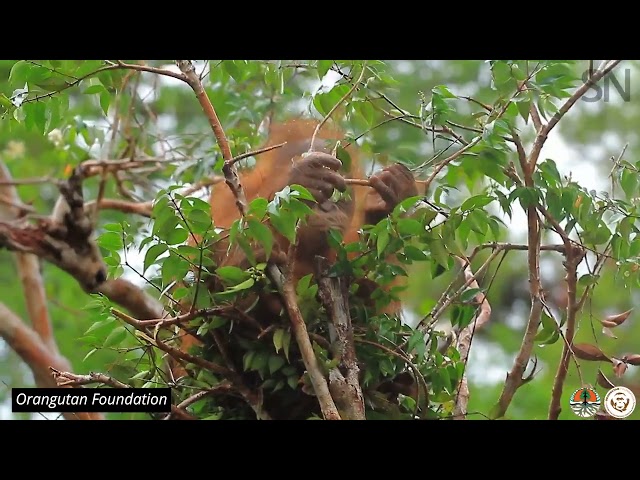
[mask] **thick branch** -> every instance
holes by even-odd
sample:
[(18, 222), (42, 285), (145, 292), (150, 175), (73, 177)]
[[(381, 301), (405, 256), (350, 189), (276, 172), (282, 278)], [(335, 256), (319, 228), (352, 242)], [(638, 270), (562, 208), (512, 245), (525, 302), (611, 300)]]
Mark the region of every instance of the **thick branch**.
[[(98, 204), (98, 208), (102, 210), (115, 210), (127, 213), (135, 214), (150, 218), (152, 214), (152, 208), (153, 202), (132, 202), (115, 199), (108, 199), (102, 198)], [(88, 212), (95, 207), (95, 201), (91, 201), (84, 204)]]
[(300, 350), (304, 364), (308, 372), (321, 408), (324, 418), (328, 420), (339, 420), (341, 419), (333, 399), (329, 391), (327, 381), (323, 374), (312, 347), (304, 320), (297, 304), (297, 300), (294, 286), (290, 278), (284, 277), (277, 266), (272, 264), (268, 268), (269, 273), (281, 294), (286, 307), (296, 341)]
[[(37, 257), (27, 253), (15, 252), (18, 272), (25, 296), (25, 302), (29, 315), (34, 330), (53, 354), (59, 353), (53, 334), (42, 276), (40, 272), (40, 265)], [(7, 185), (0, 187), (0, 193), (17, 205), (21, 203), (15, 186)], [(0, 208), (0, 218), (15, 220), (21, 215), (20, 208)], [(11, 175), (4, 163), (0, 162), (0, 180), (11, 181)]]
[(503, 417), (507, 410), (517, 389), (523, 384), (523, 374), (533, 351), (534, 341), (540, 321), (542, 311), (541, 290), (539, 266), (540, 239), (539, 224), (536, 206), (529, 206), (527, 210), (528, 222), (528, 261), (531, 308), (525, 332), (522, 343), (511, 370), (508, 374), (495, 411), (493, 417), (498, 418)]
[(163, 317), (165, 312), (162, 304), (157, 300), (146, 293), (138, 287), (125, 279), (120, 278), (113, 280), (109, 280), (100, 286), (98, 291), (114, 302), (125, 308), (135, 317), (141, 319), (155, 319)]
[(328, 271), (329, 267), (327, 259), (323, 257), (316, 257), (316, 268), (320, 299), (332, 322), (335, 330), (336, 338), (332, 340), (333, 356), (340, 359), (340, 364), (329, 372), (329, 387), (341, 412), (348, 420), (365, 420), (365, 413), (364, 398), (359, 381), (359, 369), (355, 350), (353, 334), (348, 302), (348, 283), (344, 277), (328, 277)]
[(578, 305), (576, 297), (577, 287), (577, 267), (584, 257), (585, 251), (579, 247), (575, 247), (567, 250), (565, 264), (567, 289), (566, 326), (563, 349), (560, 363), (559, 363), (554, 382), (549, 410), (549, 420), (557, 420), (562, 409), (560, 405), (564, 383), (568, 370), (569, 360), (573, 350), (572, 348), (575, 331), (576, 320), (576, 316), (578, 309)]
[[(43, 388), (56, 388), (57, 384), (50, 372), (49, 368), (53, 367), (60, 370), (67, 371), (71, 369), (68, 360), (58, 354), (51, 352), (39, 336), (8, 308), (0, 302), (0, 335), (28, 366), (32, 372), (37, 386)], [(92, 420), (103, 419), (102, 415), (98, 413), (76, 412), (63, 414), (66, 419), (77, 419)]]

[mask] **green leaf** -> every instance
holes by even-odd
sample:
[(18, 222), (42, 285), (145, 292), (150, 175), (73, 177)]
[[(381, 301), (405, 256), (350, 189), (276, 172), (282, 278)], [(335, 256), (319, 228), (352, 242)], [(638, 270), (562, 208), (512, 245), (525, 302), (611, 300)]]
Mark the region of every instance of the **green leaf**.
[(122, 235), (116, 232), (106, 232), (100, 235), (97, 242), (99, 246), (107, 250), (111, 251), (115, 251), (119, 250), (123, 248)]
[(483, 290), (479, 288), (469, 288), (463, 292), (460, 296), (460, 301), (464, 303), (467, 303), (475, 301), (475, 299), (476, 295), (482, 292), (483, 292)]
[(25, 61), (22, 60), (15, 63), (11, 69), (9, 76), (9, 82), (13, 85), (17, 84), (18, 85), (23, 86), (27, 78), (28, 73), (30, 69), (31, 65)]
[(285, 363), (285, 359), (279, 356), (273, 355), (272, 354), (269, 358), (268, 365), (270, 374), (273, 374), (281, 368)]
[(636, 172), (630, 169), (626, 168), (623, 169), (620, 181), (620, 184), (624, 192), (628, 198), (632, 198), (637, 190), (640, 182), (640, 175)]
[(273, 342), (275, 349), (276, 353), (278, 353), (283, 347), (283, 342), (285, 331), (284, 329), (276, 329), (273, 335)]
[(282, 347), (284, 352), (287, 359), (288, 362), (289, 360), (289, 351), (291, 339), (291, 335), (290, 331), (285, 331), (283, 335), (282, 342)]
[(296, 242), (295, 241), (296, 225), (297, 221), (294, 215), (288, 212), (281, 214), (271, 214), (270, 217), (271, 224), (283, 235), (292, 243)]
[(457, 96), (450, 92), (450, 91), (446, 86), (442, 85), (438, 85), (434, 87), (433, 86), (432, 93), (436, 93), (440, 95), (441, 97), (446, 98), (458, 98)]
[(175, 280), (180, 281), (185, 277), (190, 268), (190, 264), (186, 261), (178, 256), (174, 252), (170, 252), (169, 257), (165, 258), (162, 264), (161, 274), (164, 285), (167, 285)]
[(333, 60), (318, 60), (317, 67), (318, 65), (318, 76), (320, 80), (322, 80), (326, 74), (331, 68), (333, 64)]
[(384, 251), (388, 245), (390, 240), (390, 236), (388, 230), (382, 230), (378, 235), (376, 240), (376, 244), (377, 252), (378, 257), (381, 257)]
[(169, 245), (175, 245), (180, 244), (185, 242), (189, 236), (189, 231), (183, 228), (175, 228), (169, 232), (166, 237), (166, 243)]
[(250, 278), (236, 285), (229, 290), (235, 292), (249, 289), (253, 287), (255, 283), (255, 279), (254, 278)]
[(237, 284), (246, 279), (249, 274), (241, 269), (237, 267), (233, 266), (224, 266), (216, 269), (216, 274), (225, 282), (231, 284)]
[(92, 94), (105, 92), (106, 90), (104, 86), (100, 84), (94, 84), (85, 89), (83, 93), (86, 94)]
[(596, 284), (600, 277), (599, 275), (589, 274), (585, 274), (580, 277), (578, 281), (578, 285), (584, 287), (585, 287)]
[(167, 251), (168, 248), (166, 244), (157, 244), (150, 247), (145, 254), (143, 266), (143, 273), (147, 271), (147, 270), (155, 261), (160, 255)]
[(404, 253), (408, 259), (419, 261), (423, 261), (428, 259), (427, 255), (420, 249), (412, 245), (406, 245), (404, 248)]
[(526, 123), (528, 123), (529, 113), (530, 115), (531, 104), (531, 100), (529, 100), (525, 101), (517, 102), (516, 105), (518, 109), (519, 113)]
[(315, 201), (313, 196), (308, 189), (300, 185), (296, 184), (290, 185), (291, 192), (291, 196), (296, 197), (302, 200), (308, 200)]
[(418, 221), (414, 219), (410, 218), (400, 218), (397, 222), (397, 228), (398, 232), (402, 235), (409, 235), (413, 236), (415, 235), (419, 235), (425, 232), (424, 226)]
[(252, 350), (245, 353), (243, 360), (243, 370), (248, 372), (251, 368), (253, 360), (256, 354), (256, 350)]
[(273, 243), (273, 236), (271, 230), (267, 226), (256, 220), (250, 217), (247, 221), (249, 231), (252, 237), (256, 239), (264, 249), (267, 260), (270, 256), (272, 251)]
[(192, 231), (196, 234), (201, 235), (205, 234), (209, 230), (212, 225), (212, 220), (210, 214), (202, 210), (194, 208), (188, 212), (185, 216), (186, 216), (187, 223)]
[(108, 112), (111, 100), (111, 95), (108, 91), (104, 90), (104, 91), (100, 93), (100, 105), (105, 115), (108, 115)]
[(268, 205), (268, 201), (264, 198), (259, 197), (250, 202), (248, 210), (248, 214), (252, 215), (261, 220), (265, 216), (267, 209)]
[(460, 211), (463, 212), (483, 207), (494, 201), (495, 198), (489, 195), (478, 195), (469, 198), (464, 201), (460, 207)]
[(103, 346), (105, 348), (120, 344), (126, 337), (128, 333), (127, 329), (123, 326), (119, 326), (114, 329), (108, 336), (105, 340)]
[(44, 103), (36, 102), (31, 105), (31, 111), (30, 113), (35, 126), (37, 129), (38, 133), (45, 133), (46, 117), (46, 107)]
[(94, 348), (88, 352), (85, 356), (82, 361), (84, 362), (90, 358), (98, 349), (96, 348)]
[(89, 334), (89, 333), (98, 329), (115, 321), (115, 317), (110, 317), (105, 320), (98, 321), (94, 323), (88, 328), (84, 334), (85, 335)]

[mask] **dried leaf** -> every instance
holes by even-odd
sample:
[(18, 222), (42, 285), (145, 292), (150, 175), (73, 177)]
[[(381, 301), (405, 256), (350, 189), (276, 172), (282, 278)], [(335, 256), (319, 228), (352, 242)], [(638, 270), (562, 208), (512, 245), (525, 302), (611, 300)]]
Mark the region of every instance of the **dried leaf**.
[(604, 388), (609, 389), (614, 388), (615, 385), (604, 375), (600, 369), (599, 369), (597, 374), (596, 381), (598, 385)]
[(615, 375), (619, 378), (626, 372), (627, 368), (628, 368), (627, 363), (624, 362), (614, 358), (613, 360), (612, 358), (613, 366), (613, 371)]
[(612, 322), (619, 326), (620, 325), (629, 317), (633, 309), (631, 309), (627, 311), (619, 314), (607, 316), (604, 321), (611, 322)]
[(627, 355), (623, 356), (622, 360), (628, 364), (636, 366), (640, 366), (640, 354), (625, 354)]
[(583, 360), (592, 361), (611, 361), (599, 348), (595, 346), (590, 344), (581, 343), (573, 345), (573, 350), (576, 357)]
[(611, 338), (616, 339), (618, 338), (612, 331), (610, 328), (604, 327), (603, 326), (602, 333), (605, 335)]
[(613, 328), (617, 326), (618, 324), (612, 321), (606, 320), (602, 320), (599, 322), (601, 322), (603, 326), (609, 328)]

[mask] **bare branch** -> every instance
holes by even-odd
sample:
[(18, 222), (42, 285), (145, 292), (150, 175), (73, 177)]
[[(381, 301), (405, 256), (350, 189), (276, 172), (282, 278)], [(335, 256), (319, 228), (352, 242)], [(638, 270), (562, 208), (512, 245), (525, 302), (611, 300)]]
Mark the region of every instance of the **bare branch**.
[(556, 374), (552, 391), (552, 397), (549, 408), (549, 420), (557, 420), (562, 409), (560, 405), (564, 382), (567, 374), (570, 356), (573, 352), (572, 346), (575, 332), (576, 316), (578, 309), (578, 304), (576, 300), (577, 282), (577, 267), (583, 259), (585, 255), (585, 250), (577, 247), (567, 249), (565, 264), (567, 289), (566, 326), (566, 330), (564, 336), (565, 341), (560, 362)]
[[(480, 292), (474, 297), (479, 306), (479, 311), (474, 320), (458, 334), (457, 345), (461, 360), (467, 365), (472, 341), (475, 331), (483, 327), (490, 319), (491, 311), (491, 307), (484, 293)], [(466, 372), (460, 382), (453, 413), (455, 419), (462, 419), (466, 418), (468, 403), (470, 394), (469, 392)], [(479, 288), (478, 282), (470, 267), (468, 260), (456, 257), (464, 269), (465, 280), (469, 283), (470, 288)]]
[(53, 377), (56, 381), (58, 386), (68, 386), (75, 387), (99, 383), (120, 389), (123, 388), (130, 388), (130, 386), (119, 381), (107, 375), (95, 372), (92, 372), (88, 375), (79, 375), (57, 369), (51, 366), (50, 369), (53, 373)]
[[(332, 340), (333, 346), (333, 357), (340, 359), (340, 364), (329, 371), (329, 387), (346, 420), (365, 420), (365, 413), (364, 398), (359, 381), (359, 369), (356, 355), (348, 301), (348, 283), (344, 277), (328, 277), (329, 264), (325, 257), (316, 257), (316, 273), (321, 301), (333, 324), (336, 338)], [(346, 372), (344, 377), (342, 371)]]
[[(58, 348), (53, 335), (51, 322), (48, 310), (46, 296), (38, 258), (32, 254), (19, 252), (15, 252), (18, 272), (25, 296), (25, 301), (33, 329), (53, 354), (58, 354)], [(0, 192), (14, 204), (20, 204), (21, 202), (15, 186), (4, 185), (0, 188)], [(0, 218), (15, 220), (21, 215), (19, 208), (0, 208), (1, 213)], [(11, 175), (4, 163), (0, 162), (0, 180), (11, 181)]]
[[(151, 219), (153, 202), (150, 201), (146, 202), (132, 202), (115, 199), (106, 199), (104, 198), (99, 201), (98, 208), (102, 210), (115, 210), (127, 213), (140, 215)], [(85, 202), (85, 207), (89, 212), (95, 207), (96, 201)]]
[(304, 364), (308, 372), (321, 408), (324, 418), (328, 420), (339, 420), (341, 419), (333, 399), (329, 391), (327, 381), (321, 370), (311, 344), (304, 320), (297, 304), (297, 300), (294, 286), (290, 278), (283, 276), (279, 269), (276, 265), (272, 264), (268, 266), (268, 270), (273, 280), (281, 294), (287, 310), (295, 338), (301, 353)]
[(247, 206), (247, 201), (239, 178), (234, 163), (231, 163), (233, 159), (227, 138), (213, 106), (207, 95), (203, 85), (190, 60), (176, 60), (176, 63), (183, 74), (185, 79), (194, 92), (204, 112), (208, 119), (225, 161), (222, 170), (227, 184), (233, 194), (237, 208), (244, 217)]
[[(234, 387), (228, 382), (223, 382), (209, 389), (200, 391), (186, 399), (175, 407), (180, 410), (184, 410), (194, 403), (203, 398), (207, 396), (213, 395), (219, 393), (224, 393), (229, 391)], [(174, 412), (166, 416), (163, 420), (170, 420), (174, 414)]]

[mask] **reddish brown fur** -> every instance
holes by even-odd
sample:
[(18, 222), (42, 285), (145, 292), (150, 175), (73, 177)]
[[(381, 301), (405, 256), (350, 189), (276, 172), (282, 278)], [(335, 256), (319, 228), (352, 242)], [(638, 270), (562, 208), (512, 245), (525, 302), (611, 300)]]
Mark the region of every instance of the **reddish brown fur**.
[[(272, 125), (266, 146), (288, 142), (285, 146), (260, 154), (257, 158), (256, 165), (251, 169), (240, 173), (240, 179), (248, 202), (260, 197), (270, 200), (287, 185), (292, 165), (302, 159), (302, 155), (309, 150), (310, 141), (317, 124), (315, 120), (294, 120), (281, 124)], [(350, 194), (353, 199), (353, 210), (338, 218), (330, 216), (329, 220), (320, 213), (311, 216), (304, 230), (300, 229), (294, 278), (295, 282), (303, 276), (313, 272), (313, 260), (316, 254), (326, 256), (331, 260), (333, 256), (327, 245), (321, 242), (325, 235), (327, 222), (342, 224), (334, 226), (342, 227), (345, 244), (356, 241), (359, 235), (359, 229), (364, 225), (367, 207), (372, 205), (371, 200), (378, 194), (371, 187), (350, 185)], [(210, 196), (214, 226), (227, 229), (239, 218), (239, 213), (235, 206), (235, 199), (230, 189), (222, 182), (214, 187)], [(216, 248), (215, 255), (218, 265), (238, 265), (244, 268), (248, 267), (239, 248), (229, 251), (227, 242), (219, 242)], [(340, 132), (325, 125), (318, 134), (314, 150), (330, 153), (337, 141), (344, 138)], [(351, 158), (350, 171), (340, 171), (345, 178), (363, 178), (361, 161), (355, 148), (351, 145), (347, 150)], [(287, 252), (289, 242), (282, 235), (275, 234), (276, 243), (272, 260)], [(261, 301), (274, 315), (279, 315), (282, 306), (278, 298), (262, 296)], [(391, 313), (399, 311), (401, 305), (395, 302), (386, 307), (384, 312)], [(192, 338), (183, 340), (182, 348), (187, 348), (198, 341)], [(362, 285), (369, 293), (375, 285)], [(401, 192), (407, 197), (411, 192)]]

